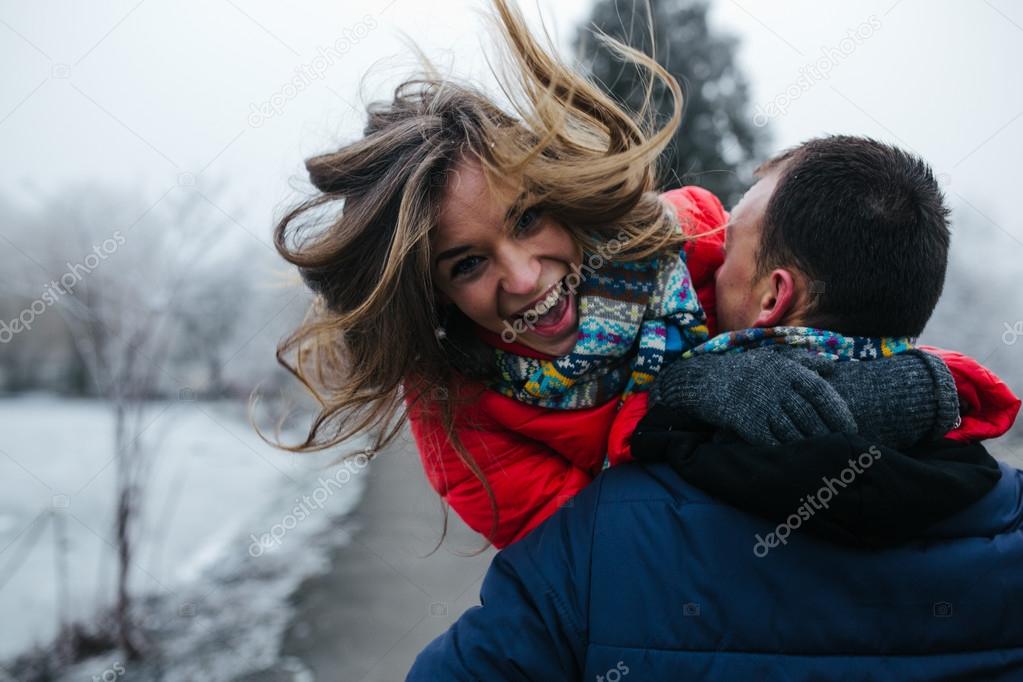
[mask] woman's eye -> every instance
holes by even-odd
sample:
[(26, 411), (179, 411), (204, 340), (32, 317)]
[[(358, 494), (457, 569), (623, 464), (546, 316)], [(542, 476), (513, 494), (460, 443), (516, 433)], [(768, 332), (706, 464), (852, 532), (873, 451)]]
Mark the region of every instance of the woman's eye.
[(476, 266), (478, 261), (484, 260), (479, 256), (470, 256), (460, 260), (451, 268), (451, 277), (454, 278), (469, 274)]
[(528, 209), (523, 212), (515, 226), (515, 231), (518, 233), (528, 232), (532, 228), (536, 226), (540, 211), (534, 207)]
[[(514, 232), (518, 235), (526, 234), (535, 229), (539, 224), (539, 217), (542, 212), (537, 207), (532, 207), (523, 211), (514, 227)], [(452, 279), (469, 275), (475, 270), (481, 260), (485, 260), (485, 258), (480, 256), (470, 256), (460, 260), (453, 265), (451, 271), (451, 275)]]

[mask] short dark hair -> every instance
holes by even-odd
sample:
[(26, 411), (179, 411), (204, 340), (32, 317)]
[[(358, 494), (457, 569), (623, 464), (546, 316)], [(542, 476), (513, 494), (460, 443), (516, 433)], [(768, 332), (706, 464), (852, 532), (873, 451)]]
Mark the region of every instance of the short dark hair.
[(850, 136), (830, 136), (810, 140), (769, 160), (757, 169), (757, 174), (781, 173), (765, 211), (757, 257), (758, 278), (776, 267), (795, 267), (812, 281), (806, 324), (850, 335), (875, 336), (918, 336), (926, 325), (941, 294), (945, 278), (950, 237), (947, 207), (933, 172), (922, 159), (896, 147), (867, 138)]

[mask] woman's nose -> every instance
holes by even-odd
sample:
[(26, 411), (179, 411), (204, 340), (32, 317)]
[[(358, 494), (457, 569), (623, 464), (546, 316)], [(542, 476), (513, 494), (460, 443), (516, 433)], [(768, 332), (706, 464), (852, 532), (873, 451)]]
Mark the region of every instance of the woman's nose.
[(536, 292), (542, 270), (540, 260), (527, 250), (514, 248), (506, 251), (503, 258), (504, 262), (501, 280), (501, 287), (509, 293), (519, 295), (527, 295)]

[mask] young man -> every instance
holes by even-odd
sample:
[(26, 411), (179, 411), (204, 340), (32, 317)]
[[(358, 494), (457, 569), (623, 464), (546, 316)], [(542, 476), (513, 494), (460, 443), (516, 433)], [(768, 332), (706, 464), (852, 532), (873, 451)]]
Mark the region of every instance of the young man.
[[(631, 449), (638, 458), (665, 461), (612, 467), (532, 534), (498, 554), (481, 590), (482, 606), (471, 610), (420, 655), (409, 680), (620, 680), (1023, 679), (1023, 612), (1012, 606), (1023, 602), (1023, 472), (993, 461), (975, 438), (1005, 432), (1020, 403), (992, 374), (976, 371), (975, 384), (984, 401), (965, 399), (968, 433), (956, 441), (920, 431), (916, 444), (896, 448), (901, 420), (859, 424), (858, 433), (840, 433), (772, 446), (753, 446), (731, 435), (701, 429), (742, 393), (701, 397), (712, 406), (696, 417), (686, 412), (686, 363), (699, 363), (701, 354), (726, 352), (756, 372), (756, 360), (777, 352), (799, 353), (811, 368), (841, 377), (850, 391), (859, 390), (854, 361), (917, 352), (911, 347), (941, 293), (948, 239), (940, 193), (926, 164), (899, 150), (860, 138), (838, 137), (812, 141), (762, 167), (761, 179), (732, 214), (726, 260), (717, 279), (719, 316), (733, 331), (666, 369), (657, 380), (655, 406), (634, 436)], [(913, 395), (893, 399), (891, 409), (915, 424)]]
[[(724, 262), (716, 273), (716, 312), (723, 334), (665, 370), (651, 393), (651, 401), (701, 419), (720, 428), (735, 426), (730, 406), (757, 399), (743, 384), (715, 386), (715, 393), (707, 394), (706, 373), (723, 369), (707, 355), (732, 352), (732, 362), (751, 373), (774, 371), (771, 354), (758, 349), (766, 345), (825, 374), (856, 416), (860, 434), (889, 445), (906, 446), (945, 435), (958, 441), (979, 440), (1008, 430), (1012, 422), (998, 416), (1015, 403), (1015, 396), (998, 391), (986, 401), (976, 400), (973, 382), (989, 373), (976, 362), (961, 354), (929, 347), (913, 348), (943, 291), (950, 236), (943, 196), (927, 163), (899, 148), (862, 137), (832, 136), (811, 140), (760, 165), (757, 181), (732, 211), (726, 229)], [(748, 424), (735, 429), (747, 442), (778, 443), (794, 440), (792, 433), (774, 434), (763, 425)], [(898, 357), (897, 372), (866, 370), (864, 365), (834, 359), (870, 360), (882, 357)], [(961, 398), (959, 406), (939, 395), (950, 385), (941, 358), (952, 372)], [(928, 373), (940, 382), (937, 398), (920, 390)]]
[(942, 195), (927, 163), (900, 149), (865, 138), (836, 136), (811, 140), (768, 161), (757, 170), (758, 180), (733, 210), (726, 229), (725, 260), (716, 275), (718, 317), (723, 330), (781, 326), (811, 326), (857, 336), (919, 336), (940, 297), (944, 283), (950, 234)]

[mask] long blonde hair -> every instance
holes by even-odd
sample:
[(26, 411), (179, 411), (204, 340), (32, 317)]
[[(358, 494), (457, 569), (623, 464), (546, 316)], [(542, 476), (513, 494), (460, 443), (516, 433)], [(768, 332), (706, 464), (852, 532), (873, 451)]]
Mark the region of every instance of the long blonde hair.
[[(470, 400), (494, 371), (492, 351), (473, 335), (470, 321), (457, 311), (444, 322), (448, 335), (439, 341), (434, 331), (442, 321), (431, 277), (430, 233), (436, 222), (446, 174), (463, 154), (478, 158), (488, 182), (516, 180), (530, 200), (566, 227), (579, 245), (592, 250), (613, 237), (628, 234), (627, 246), (615, 258), (634, 261), (668, 249), (679, 249), (684, 239), (675, 216), (656, 195), (657, 160), (682, 119), (682, 93), (676, 80), (653, 59), (605, 35), (597, 36), (624, 60), (643, 66), (649, 76), (642, 110), (629, 113), (583, 75), (564, 64), (532, 36), (518, 10), (503, 0), (491, 0), (505, 74), (494, 72), (515, 111), (504, 111), (479, 89), (438, 74), (424, 57), (425, 73), (398, 85), (390, 102), (371, 102), (362, 137), (332, 152), (310, 158), (305, 164), (317, 193), (287, 213), (274, 230), (274, 242), (281, 256), (296, 267), (317, 296), (303, 323), (278, 345), (277, 360), (317, 398), (320, 408), (302, 443), (276, 446), (294, 452), (322, 451), (368, 430), (376, 435), (373, 453), (390, 443), (405, 423), (404, 397), (430, 401), (459, 457), (487, 489), (497, 527), (497, 506), (487, 480), (453, 430), (458, 404)], [(648, 108), (658, 81), (671, 98), (671, 115), (659, 128)]]

